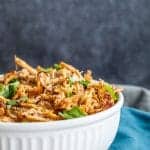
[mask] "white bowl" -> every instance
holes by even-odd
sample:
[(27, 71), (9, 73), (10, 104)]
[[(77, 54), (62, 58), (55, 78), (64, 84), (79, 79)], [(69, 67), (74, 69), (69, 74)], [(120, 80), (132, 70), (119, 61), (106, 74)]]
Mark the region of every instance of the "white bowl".
[(67, 120), (47, 122), (31, 123), (4, 123), (0, 122), (0, 150), (104, 150), (108, 149), (114, 139), (118, 128), (120, 117), (121, 107), (123, 106), (124, 96), (120, 92), (118, 102), (113, 106), (107, 110), (91, 115), (81, 118)]

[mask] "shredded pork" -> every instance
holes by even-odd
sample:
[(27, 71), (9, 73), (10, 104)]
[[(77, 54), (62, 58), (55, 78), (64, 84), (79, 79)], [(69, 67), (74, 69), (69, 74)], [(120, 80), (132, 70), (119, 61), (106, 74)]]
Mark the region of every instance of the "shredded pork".
[[(15, 62), (19, 69), (11, 72), (7, 73), (0, 77), (0, 83), (1, 87), (0, 92), (0, 122), (41, 122), (66, 119), (65, 117), (66, 113), (70, 113), (68, 118), (75, 116), (70, 110), (74, 108), (78, 108), (79, 112), (85, 115), (93, 114), (107, 109), (114, 105), (118, 99), (118, 93), (122, 90), (107, 83), (102, 80), (97, 81), (92, 78), (92, 73), (89, 69), (86, 73), (82, 73), (77, 69), (70, 65), (64, 62), (60, 62), (59, 64), (56, 64), (52, 67), (44, 68), (38, 65), (36, 69), (32, 67), (23, 60), (15, 56)], [(15, 91), (11, 92), (11, 88), (12, 84), (15, 88)], [(7, 95), (9, 91), (11, 94)]]

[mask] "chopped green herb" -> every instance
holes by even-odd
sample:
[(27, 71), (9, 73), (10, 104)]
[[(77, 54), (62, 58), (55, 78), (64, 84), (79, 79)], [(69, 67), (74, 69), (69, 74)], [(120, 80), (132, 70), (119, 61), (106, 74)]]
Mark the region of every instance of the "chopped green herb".
[(15, 79), (16, 80), (12, 80), (6, 85), (0, 84), (0, 96), (2, 96), (6, 98), (10, 98), (13, 97), (16, 92), (18, 87), (20, 83), (19, 81)]
[(18, 102), (15, 100), (11, 100), (7, 101), (6, 105), (10, 108), (10, 107), (18, 105)]
[(46, 68), (40, 67), (40, 71), (43, 72), (48, 73), (52, 71), (52, 67), (48, 67)]
[(66, 95), (66, 97), (71, 97), (73, 95), (72, 92), (67, 92)]
[(118, 95), (114, 90), (112, 86), (110, 84), (106, 83), (105, 86), (105, 88), (114, 100), (116, 102), (118, 99)]
[(54, 66), (54, 69), (59, 70), (61, 69), (61, 65), (59, 64), (54, 64), (53, 68)]
[(8, 84), (9, 94), (7, 97), (8, 98), (10, 98), (14, 96), (20, 83), (18, 80), (13, 80), (15, 81), (11, 82)]
[(3, 93), (4, 94), (0, 95), (6, 98), (8, 98), (10, 94), (9, 87), (10, 86), (4, 86)]
[(84, 88), (88, 88), (87, 87), (90, 82), (91, 81), (86, 80), (82, 80), (78, 82), (84, 86)]
[(81, 117), (85, 116), (85, 113), (81, 111), (81, 109), (80, 108), (76, 106), (76, 107), (71, 108), (73, 109), (67, 110), (62, 111), (64, 112), (59, 112), (59, 115), (65, 119), (69, 119)]
[(4, 86), (6, 85), (0, 84), (0, 96), (7, 97), (9, 95), (9, 91), (8, 87)]
[(9, 83), (13, 83), (19, 80), (15, 78), (10, 81), (9, 82)]
[(69, 77), (68, 82), (69, 80), (70, 88), (74, 83), (74, 81), (72, 77)]
[(0, 92), (2, 92), (4, 87), (4, 85), (2, 84), (0, 84)]

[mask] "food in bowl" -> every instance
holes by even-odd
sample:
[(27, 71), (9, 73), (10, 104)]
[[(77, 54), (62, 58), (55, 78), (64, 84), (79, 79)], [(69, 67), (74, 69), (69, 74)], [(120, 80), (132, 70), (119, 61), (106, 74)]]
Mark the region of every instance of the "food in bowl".
[(102, 80), (97, 81), (93, 79), (91, 71), (81, 72), (77, 69), (70, 65), (64, 62), (61, 62), (52, 66), (44, 67), (38, 66), (35, 68), (32, 67), (23, 60), (15, 56), (16, 70), (3, 74), (0, 78), (0, 122), (45, 122), (50, 121), (70, 119), (87, 116), (93, 114), (106, 110), (116, 104), (119, 98), (119, 94), (121, 89)]
[(82, 72), (70, 65), (63, 62), (61, 62), (50, 67), (43, 67), (39, 66), (35, 68), (32, 67), (23, 60), (15, 56), (16, 70), (4, 74), (0, 76), (0, 150), (84, 150), (100, 150), (98, 149), (107, 150), (111, 144), (116, 134), (118, 128), (120, 117), (121, 108), (123, 105), (124, 98), (121, 92), (121, 89), (107, 83), (102, 80), (97, 81), (92, 78), (91, 71)]

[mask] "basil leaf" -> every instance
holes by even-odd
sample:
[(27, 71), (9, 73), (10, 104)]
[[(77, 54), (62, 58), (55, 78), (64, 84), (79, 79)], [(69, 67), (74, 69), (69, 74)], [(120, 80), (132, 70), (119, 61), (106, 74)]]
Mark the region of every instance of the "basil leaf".
[(90, 82), (91, 81), (86, 80), (82, 80), (78, 82), (84, 86), (84, 88), (88, 88), (87, 87)]
[(106, 90), (111, 96), (114, 100), (116, 102), (117, 101), (119, 96), (118, 95), (114, 90), (112, 86), (110, 84), (106, 83), (104, 86)]
[(81, 117), (85, 116), (85, 113), (81, 111), (79, 107), (75, 106), (77, 107), (73, 107), (72, 109), (68, 110), (64, 110), (63, 112), (59, 112), (59, 115), (63, 117), (65, 119), (69, 119)]
[(54, 64), (53, 68), (57, 70), (60, 70), (61, 69), (61, 65), (59, 64)]

